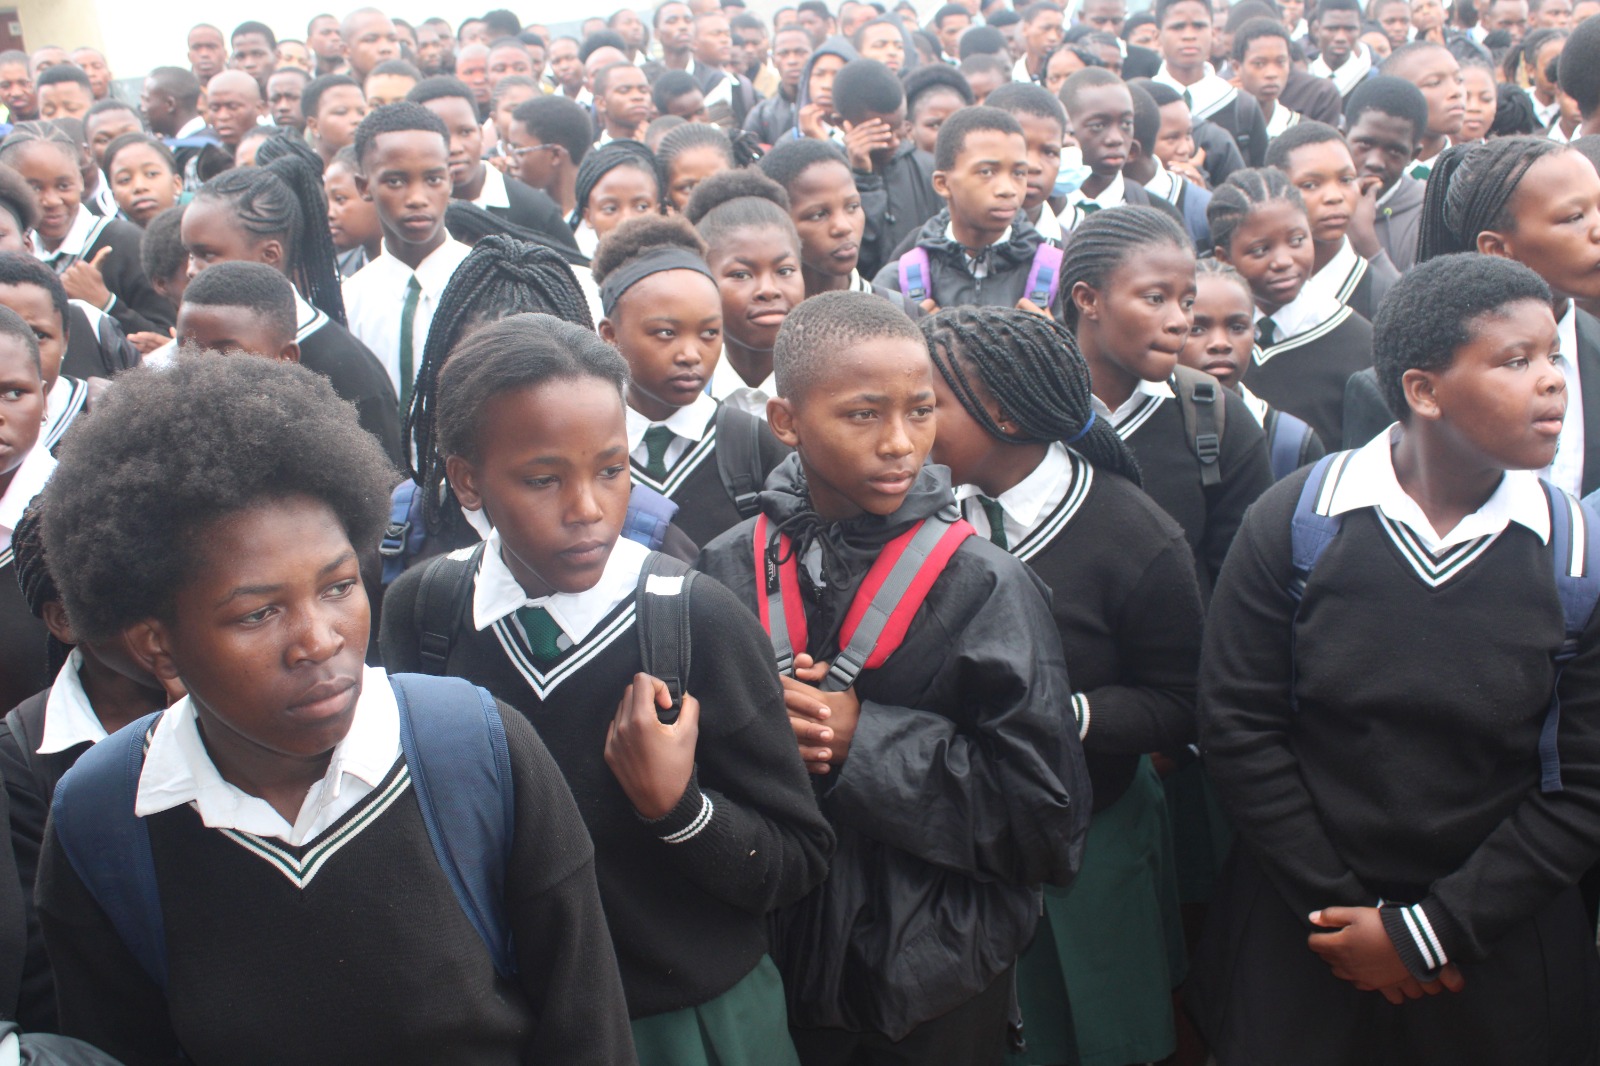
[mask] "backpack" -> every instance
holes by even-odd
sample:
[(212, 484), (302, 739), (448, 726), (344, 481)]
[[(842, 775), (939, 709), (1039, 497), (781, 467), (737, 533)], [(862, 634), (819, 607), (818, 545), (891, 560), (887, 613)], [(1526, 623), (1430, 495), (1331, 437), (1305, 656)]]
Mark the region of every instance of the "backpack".
[(763, 488), (769, 471), (764, 466), (761, 451), (762, 436), (766, 429), (766, 423), (756, 416), (723, 402), (715, 414), (716, 454), (719, 476), (742, 520), (759, 513), (758, 495)]
[[(652, 550), (641, 569), (636, 590), (637, 632), (643, 672), (665, 682), (673, 699), (670, 709), (657, 711), (662, 723), (675, 722), (686, 689), (691, 661), (690, 620), (690, 594), (698, 574), (681, 561)], [(421, 578), (413, 615), (413, 630), (418, 636), (422, 673), (444, 676), (457, 631), (463, 626), (485, 545), (481, 543), (467, 551), (438, 556), (428, 562)]]
[[(1059, 289), (1063, 250), (1048, 242), (1042, 242), (1036, 249), (1024, 290), (1024, 296), (1039, 307), (1049, 309), (1056, 297)], [(900, 292), (914, 305), (934, 297), (929, 256), (926, 248), (918, 245), (903, 254), (898, 261)]]
[[(840, 630), (840, 649), (820, 687), (825, 691), (842, 691), (849, 688), (863, 670), (879, 668), (903, 642), (911, 622), (955, 551), (976, 530), (963, 519), (939, 515), (924, 519), (886, 543), (856, 592)], [(791, 673), (796, 654), (807, 648), (807, 623), (799, 585), (799, 564), (788, 536), (779, 533), (778, 565), (767, 554), (769, 521), (765, 513), (756, 519), (753, 536), (759, 619), (772, 642), (780, 675)]]
[(1200, 465), (1202, 487), (1209, 488), (1220, 484), (1222, 476), (1220, 465), (1221, 444), (1226, 424), (1226, 406), (1220, 384), (1208, 374), (1181, 365), (1176, 367), (1170, 383), (1178, 397), (1183, 423), (1190, 436), (1193, 450)]
[[(1539, 742), (1540, 791), (1557, 792), (1563, 789), (1557, 745), (1560, 713), (1559, 686), (1562, 670), (1577, 654), (1578, 643), (1600, 600), (1600, 515), (1541, 478), (1551, 511), (1551, 542), (1554, 580), (1563, 611), (1564, 641), (1552, 657), (1555, 675)], [(1298, 620), (1299, 609), (1311, 572), (1342, 526), (1342, 517), (1318, 513), (1318, 501), (1335, 460), (1351, 453), (1337, 453), (1322, 457), (1312, 469), (1300, 493), (1290, 525), (1293, 575), (1286, 589), (1295, 602), (1294, 622)], [(1291, 707), (1295, 706), (1293, 668), (1291, 663), (1290, 689)]]
[(1309, 424), (1291, 414), (1274, 409), (1268, 409), (1264, 427), (1268, 442), (1269, 459), (1274, 479), (1279, 481), (1308, 463), (1310, 447), (1315, 435)]
[[(399, 709), (401, 747), (433, 849), (460, 905), (490, 952), (497, 972), (506, 979), (516, 976), (517, 967), (504, 905), (504, 884), (515, 820), (510, 759), (503, 724), (494, 700), (486, 691), (460, 679), (390, 674)], [(87, 750), (56, 787), (50, 817), (62, 849), (76, 874), (110, 920), (126, 946), (157, 985), (165, 990), (168, 972), (163, 916), (146, 820), (132, 813), (148, 741), (162, 712), (154, 712)]]

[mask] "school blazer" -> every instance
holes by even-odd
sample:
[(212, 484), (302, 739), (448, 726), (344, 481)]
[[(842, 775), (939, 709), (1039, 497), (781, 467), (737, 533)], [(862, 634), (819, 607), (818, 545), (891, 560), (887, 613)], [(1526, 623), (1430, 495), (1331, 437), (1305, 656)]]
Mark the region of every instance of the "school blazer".
[[(1586, 496), (1600, 488), (1600, 320), (1574, 307), (1576, 316), (1577, 355), (1584, 412), (1584, 451), (1582, 494)], [(1346, 386), (1344, 401), (1344, 437), (1342, 448), (1357, 448), (1368, 442), (1395, 420), (1383, 399), (1373, 368), (1353, 374)]]
[(487, 211), (520, 227), (538, 232), (555, 243), (576, 251), (577, 247), (571, 229), (562, 218), (559, 206), (543, 191), (531, 187), (509, 175), (504, 179), (510, 208), (488, 207)]

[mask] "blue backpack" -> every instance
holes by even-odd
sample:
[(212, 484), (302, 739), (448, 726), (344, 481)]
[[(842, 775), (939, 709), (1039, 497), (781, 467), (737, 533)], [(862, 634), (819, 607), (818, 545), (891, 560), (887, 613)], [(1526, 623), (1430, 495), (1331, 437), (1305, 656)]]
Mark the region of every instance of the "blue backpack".
[[(1563, 789), (1557, 745), (1560, 715), (1559, 684), (1564, 666), (1576, 656), (1579, 641), (1600, 600), (1600, 515), (1555, 487), (1542, 481), (1551, 511), (1551, 542), (1554, 579), (1563, 613), (1564, 641), (1552, 657), (1555, 675), (1538, 746), (1541, 792), (1557, 792)], [(1311, 572), (1341, 528), (1341, 517), (1318, 514), (1317, 503), (1334, 462), (1343, 452), (1323, 457), (1315, 464), (1300, 493), (1291, 523), (1292, 577), (1286, 589), (1295, 601), (1295, 621)], [(1293, 705), (1295, 678), (1291, 665), (1290, 692)]]
[[(398, 702), (401, 749), (434, 851), (460, 905), (488, 949), (497, 972), (507, 980), (516, 974), (517, 966), (503, 901), (515, 818), (511, 765), (503, 723), (490, 693), (461, 679), (398, 674), (389, 676)], [(126, 946), (158, 986), (165, 990), (168, 970), (163, 916), (146, 820), (134, 815), (136, 792), (150, 735), (161, 711), (138, 720), (89, 749), (62, 779), (55, 792), (50, 816), (57, 838), (74, 871), (108, 917)]]
[[(1063, 249), (1044, 241), (1036, 249), (1024, 290), (1025, 297), (1042, 309), (1049, 310), (1058, 292), (1063, 255)], [(934, 297), (929, 256), (926, 248), (917, 246), (904, 253), (898, 261), (898, 273), (901, 294), (914, 305)]]

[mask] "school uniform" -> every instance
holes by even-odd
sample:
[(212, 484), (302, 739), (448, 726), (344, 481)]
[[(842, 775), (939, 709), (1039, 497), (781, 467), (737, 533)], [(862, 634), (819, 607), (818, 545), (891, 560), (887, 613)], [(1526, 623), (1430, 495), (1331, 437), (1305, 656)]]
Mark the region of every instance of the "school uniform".
[(84, 301), (69, 299), (66, 346), (60, 369), (60, 374), (77, 378), (101, 377), (110, 378), (120, 371), (140, 364), (141, 357), (114, 318)]
[[(785, 979), (796, 1043), (805, 1064), (907, 1062), (972, 1066), (1000, 1061), (1005, 1032), (1011, 967), (1035, 931), (1040, 883), (1067, 885), (1075, 873), (1091, 802), (1080, 742), (1062, 717), (1072, 697), (1059, 642), (1037, 578), (1020, 562), (982, 538), (967, 537), (948, 559), (893, 654), (853, 683), (862, 708), (847, 760), (814, 783), (839, 841), (825, 883), (773, 917), (773, 952)], [(798, 455), (789, 457), (771, 476), (760, 501), (767, 521), (794, 536), (799, 594), (810, 635), (806, 650), (819, 661), (835, 660), (847, 605), (887, 541), (954, 505), (945, 467), (926, 465), (896, 513), (826, 523), (811, 510)], [(753, 518), (711, 542), (696, 565), (729, 587), (752, 615), (768, 590), (756, 577)]]
[(144, 820), (160, 893), (169, 971), (164, 995), (130, 953), (47, 829), (38, 872), (38, 908), (56, 977), (63, 1032), (88, 1040), (128, 1063), (167, 1061), (230, 1064), (336, 1061), (515, 1063), (531, 1060), (606, 1063), (633, 1062), (616, 970), (606, 960), (609, 939), (595, 886), (593, 851), (559, 772), (534, 732), (508, 708), (501, 708), (515, 799), (503, 896), (520, 972), (516, 979), (501, 978), (437, 860), (401, 749), (397, 701), (383, 670), (368, 667), (347, 735), (332, 750), (326, 775), (312, 786), (292, 824), (267, 803), (226, 782), (205, 752), (192, 702), (185, 697), (154, 724), (137, 785), (134, 813)]
[(1195, 121), (1192, 125), (1192, 136), (1197, 150), (1206, 153), (1202, 169), (1210, 188), (1218, 188), (1235, 171), (1245, 169), (1248, 165), (1233, 137), (1213, 121)]
[(300, 364), (327, 378), (340, 398), (355, 405), (359, 423), (378, 441), (396, 466), (404, 466), (400, 415), (393, 384), (373, 352), (347, 329), (307, 302), (296, 291), (297, 341), (300, 347)]
[(866, 220), (859, 260), (860, 269), (871, 276), (894, 257), (894, 249), (940, 211), (944, 202), (933, 189), (932, 176), (935, 169), (933, 155), (917, 149), (915, 144), (908, 139), (900, 145), (881, 172), (852, 170)]
[(363, 244), (336, 255), (336, 265), (341, 281), (352, 276), (365, 266), (369, 260), (367, 249)]
[(1177, 209), (1186, 230), (1194, 241), (1197, 249), (1203, 253), (1212, 249), (1211, 233), (1206, 213), (1212, 195), (1210, 191), (1166, 169), (1157, 157), (1151, 156), (1156, 168), (1156, 174), (1143, 186), (1154, 198), (1165, 202)]
[(1542, 129), (1549, 130), (1557, 123), (1560, 115), (1560, 103), (1559, 98), (1553, 100), (1548, 104), (1542, 103), (1538, 97), (1534, 86), (1528, 86), (1523, 90), (1528, 97), (1538, 124)]
[[(403, 408), (410, 397), (415, 378), (422, 365), (424, 348), (435, 311), (452, 274), (469, 253), (471, 248), (446, 235), (442, 244), (428, 255), (414, 270), (389, 253), (386, 246), (383, 252), (353, 277), (345, 279), (342, 285), (348, 330), (370, 350), (383, 367)], [(402, 380), (401, 366), (408, 366), (409, 374)], [(409, 340), (409, 351), (401, 350)]]
[(1088, 196), (1080, 185), (1067, 195), (1065, 204), (1058, 216), (1060, 228), (1064, 233), (1071, 233), (1088, 215), (1098, 211), (1126, 205), (1156, 207), (1183, 225), (1183, 217), (1176, 207), (1162, 198), (1151, 194), (1143, 185), (1128, 181), (1120, 170), (1110, 183), (1095, 197)]
[(56, 462), (49, 449), (36, 443), (16, 470), (10, 484), (0, 499), (0, 706), (11, 707), (48, 685), (50, 678), (48, 663), (48, 631), (43, 622), (34, 616), (23, 597), (13, 562), (11, 544), (12, 532), (29, 504), (44, 488), (55, 468)]
[[(1270, 462), (1275, 480), (1280, 480), (1299, 467), (1313, 463), (1328, 453), (1325, 443), (1306, 423), (1269, 405), (1241, 384), (1236, 390), (1240, 398), (1262, 428), (1267, 441)], [(1280, 436), (1290, 432), (1300, 433), (1299, 426), (1304, 426), (1304, 436), (1299, 438), (1301, 445), (1293, 454), (1284, 451), (1280, 443)], [(1284, 418), (1293, 419), (1291, 423), (1285, 423)]]
[[(1574, 884), (1600, 854), (1600, 825), (1591, 814), (1600, 798), (1599, 627), (1591, 620), (1560, 678), (1559, 754), (1562, 791), (1540, 792), (1540, 743), (1556, 675), (1551, 655), (1563, 645), (1563, 615), (1552, 574), (1552, 515), (1534, 474), (1509, 470), (1484, 505), (1441, 536), (1397, 481), (1388, 433), (1335, 461), (1317, 497), (1316, 511), (1343, 521), (1307, 581), (1298, 606), (1287, 589), (1292, 576), (1290, 523), (1307, 473), (1288, 478), (1265, 495), (1246, 521), (1211, 606), (1201, 667), (1200, 728), (1208, 766), (1242, 839), (1195, 965), (1190, 1001), (1220, 1063), (1522, 1064), (1593, 1061), (1600, 1015), (1600, 966)], [(1446, 962), (1459, 965), (1466, 988), (1395, 1006), (1340, 979), (1306, 945), (1310, 912), (1331, 906), (1380, 906), (1385, 930), (1410, 973), (1427, 980)]]
[(39, 437), (37, 446), (42, 447), (54, 454), (74, 420), (86, 409), (89, 397), (89, 387), (87, 382), (61, 374), (46, 394), (46, 410), (44, 426)]
[[(754, 619), (715, 581), (697, 581), (689, 607), (694, 648), (686, 689), (702, 705), (694, 776), (675, 810), (655, 822), (640, 818), (604, 760), (605, 741), (624, 689), (642, 668), (634, 593), (648, 550), (630, 540), (617, 540), (598, 583), (586, 592), (529, 599), (502, 559), (499, 535), (493, 531), (484, 544), (465, 617), (460, 620), (446, 667), (517, 708), (534, 726), (571, 788), (595, 845), (596, 873), (628, 1004), (642, 1052), (659, 1044), (661, 1030), (702, 1021), (746, 1051), (717, 1060), (732, 1064), (787, 1061), (781, 992), (767, 955), (765, 915), (801, 896), (824, 875), (831, 835), (806, 782), (767, 647)], [(422, 574), (414, 568), (390, 587), (381, 640), (386, 663), (397, 669), (413, 669), (421, 664), (413, 616)], [(736, 1001), (760, 1006), (745, 1035), (723, 1022), (725, 1004), (712, 1005), (730, 992)]]
[(90, 263), (102, 250), (111, 249), (99, 269), (111, 297), (109, 305), (101, 309), (112, 316), (126, 333), (153, 332), (166, 335), (175, 324), (175, 311), (170, 301), (156, 292), (144, 274), (140, 256), (142, 230), (132, 223), (116, 218), (98, 218), (81, 204), (68, 233), (54, 251), (47, 251), (36, 230), (32, 235), (35, 256), (60, 275), (76, 262)]
[(103, 172), (99, 172), (95, 190), (92, 194), (86, 192), (82, 201), (83, 205), (98, 217), (107, 218), (122, 217), (108, 178)]
[(1351, 375), (1372, 365), (1372, 328), (1367, 320), (1333, 297), (1307, 284), (1296, 298), (1270, 315), (1255, 310), (1257, 339), (1247, 377), (1251, 389), (1270, 404), (1307, 421), (1323, 440), (1342, 440), (1344, 387)]
[(577, 250), (570, 227), (566, 225), (558, 205), (546, 194), (502, 173), (497, 167), (485, 164), (483, 186), (473, 203), (494, 215), (522, 228), (537, 232), (559, 245)]
[(1416, 159), (1406, 170), (1407, 175), (1421, 182), (1426, 182), (1431, 173), (1432, 168), (1444, 151), (1452, 147), (1453, 143), (1449, 137), (1445, 137), (1442, 147), (1435, 153), (1425, 159), (1421, 158)]
[(1315, 299), (1331, 298), (1342, 305), (1350, 307), (1370, 323), (1393, 283), (1399, 279), (1399, 272), (1383, 252), (1370, 261), (1357, 253), (1347, 238), (1342, 238), (1338, 252), (1307, 280), (1302, 289), (1302, 296), (1309, 290)]
[(1313, 77), (1325, 79), (1332, 82), (1342, 98), (1347, 98), (1362, 82), (1375, 75), (1376, 69), (1370, 49), (1358, 41), (1343, 63), (1337, 68), (1330, 67), (1324, 58), (1320, 55), (1307, 66), (1307, 73)]
[[(926, 222), (918, 232), (914, 245), (927, 250), (932, 297), (941, 309), (964, 305), (1013, 307), (1024, 296), (1037, 249), (1044, 239), (1020, 212), (998, 239), (973, 257), (955, 238), (947, 207)], [(885, 263), (874, 278), (872, 284), (901, 293), (898, 256)]]
[[(667, 420), (655, 424), (631, 407), (625, 408), (630, 455), (630, 475), (633, 483), (646, 485), (680, 505), (675, 523), (699, 546), (743, 520), (719, 472), (717, 429), (719, 402), (704, 392), (692, 403), (675, 411)], [(741, 411), (737, 418), (758, 421), (757, 449), (762, 470), (769, 473), (788, 452), (753, 413)]]
[(1305, 119), (1319, 121), (1336, 128), (1343, 128), (1342, 96), (1330, 80), (1313, 77), (1303, 70), (1291, 68), (1277, 102), (1278, 106), (1290, 108)]
[[(1027, 563), (1052, 591), (1051, 606), (1074, 688), (1071, 705), (1094, 791), (1094, 812), (1078, 877), (1069, 889), (1046, 886), (1039, 928), (1018, 966), (1018, 994), (1027, 1042), (1026, 1062), (1111, 1066), (1165, 1059), (1175, 1047), (1171, 991), (1177, 982), (1168, 955), (1166, 900), (1176, 898), (1171, 843), (1162, 788), (1144, 753), (1180, 749), (1194, 740), (1194, 703), (1202, 614), (1192, 558), (1180, 527), (1129, 481), (1097, 470), (1076, 453), (1056, 443), (1033, 473), (992, 501), (968, 484), (956, 489), (966, 519), (983, 535)], [(1061, 1015), (1070, 1002), (1070, 1025)]]
[(1408, 174), (1403, 174), (1377, 200), (1376, 227), (1377, 236), (1385, 251), (1398, 270), (1404, 272), (1416, 264), (1425, 184)]
[(1173, 77), (1167, 64), (1163, 63), (1153, 80), (1171, 87), (1183, 96), (1190, 109), (1193, 122), (1210, 121), (1230, 135), (1250, 167), (1264, 166), (1268, 138), (1265, 119), (1256, 100), (1219, 76), (1211, 64), (1205, 64), (1203, 77), (1193, 84), (1184, 85)]

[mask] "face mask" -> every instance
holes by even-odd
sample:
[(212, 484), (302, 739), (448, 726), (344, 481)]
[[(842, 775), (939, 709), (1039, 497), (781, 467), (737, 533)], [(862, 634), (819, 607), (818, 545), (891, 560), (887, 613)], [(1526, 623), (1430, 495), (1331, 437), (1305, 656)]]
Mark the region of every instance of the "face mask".
[(1057, 197), (1064, 197), (1079, 188), (1092, 172), (1090, 168), (1083, 163), (1081, 148), (1076, 145), (1062, 148), (1058, 172), (1052, 194)]

